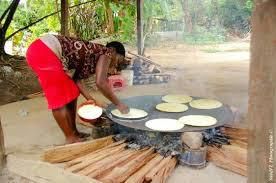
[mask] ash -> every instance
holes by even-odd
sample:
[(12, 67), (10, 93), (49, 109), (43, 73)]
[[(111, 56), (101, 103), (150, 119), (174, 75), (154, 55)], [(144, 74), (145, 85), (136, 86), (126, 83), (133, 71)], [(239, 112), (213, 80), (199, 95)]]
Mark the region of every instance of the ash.
[(160, 154), (164, 156), (175, 155), (181, 154), (182, 149), (182, 145), (180, 135), (179, 133), (172, 134), (172, 133), (149, 132), (146, 131), (140, 131), (136, 132), (128, 133), (123, 133), (115, 135), (115, 137), (114, 137), (116, 141), (120, 140), (125, 139), (128, 144), (127, 146), (128, 148), (137, 149), (141, 149), (147, 147), (152, 147)]
[(225, 135), (221, 132), (220, 127), (216, 127), (218, 128), (214, 128), (206, 130), (202, 133), (203, 137), (203, 142), (207, 145), (211, 146), (215, 146), (219, 148), (223, 145), (228, 145), (230, 144), (229, 137)]
[[(141, 149), (147, 147), (152, 147), (160, 154), (164, 156), (174, 155), (178, 155), (182, 154), (184, 149), (182, 144), (181, 137), (181, 133), (172, 133), (154, 132), (132, 129), (127, 127), (119, 126), (119, 128), (116, 128), (117, 133), (113, 138), (117, 141), (125, 139), (128, 144), (126, 148), (137, 149)], [(225, 144), (230, 144), (229, 138), (221, 132), (220, 127), (216, 127), (218, 128), (214, 128), (202, 131), (203, 139), (203, 145), (213, 146), (220, 147)]]

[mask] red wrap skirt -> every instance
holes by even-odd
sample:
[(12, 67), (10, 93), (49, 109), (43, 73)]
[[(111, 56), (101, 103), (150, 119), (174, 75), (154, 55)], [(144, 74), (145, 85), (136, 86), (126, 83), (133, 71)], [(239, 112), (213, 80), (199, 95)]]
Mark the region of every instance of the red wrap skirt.
[(51, 49), (46, 46), (39, 38), (30, 45), (27, 51), (26, 56), (27, 61), (29, 65), (36, 74), (37, 76), (48, 103), (48, 109), (56, 109), (64, 106), (69, 103), (75, 99), (79, 96), (79, 90), (77, 86), (74, 82), (65, 72), (63, 68), (62, 64), (60, 60)]

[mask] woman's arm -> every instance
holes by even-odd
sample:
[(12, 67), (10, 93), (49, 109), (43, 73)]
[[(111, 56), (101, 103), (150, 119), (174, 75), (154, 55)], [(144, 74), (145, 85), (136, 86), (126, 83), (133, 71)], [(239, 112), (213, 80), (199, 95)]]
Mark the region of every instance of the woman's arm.
[(110, 59), (105, 55), (101, 55), (98, 61), (96, 68), (96, 84), (99, 89), (103, 94), (106, 97), (114, 104), (115, 104), (120, 111), (124, 113), (128, 113), (129, 109), (128, 108), (125, 104), (121, 103), (119, 99), (116, 96), (111, 89), (108, 84), (107, 76), (108, 70), (110, 63)]
[(79, 89), (81, 94), (83, 95), (86, 100), (94, 100), (92, 96), (89, 94), (88, 90), (82, 80), (78, 80), (76, 81), (76, 85), (77, 85)]

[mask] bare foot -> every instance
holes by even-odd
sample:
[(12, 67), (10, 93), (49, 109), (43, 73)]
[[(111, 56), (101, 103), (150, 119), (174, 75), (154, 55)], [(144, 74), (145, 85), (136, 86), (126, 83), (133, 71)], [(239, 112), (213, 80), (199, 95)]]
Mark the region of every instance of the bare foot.
[(83, 139), (77, 136), (72, 136), (74, 137), (67, 137), (66, 140), (66, 144), (71, 144), (79, 142), (82, 142), (86, 140), (84, 139)]

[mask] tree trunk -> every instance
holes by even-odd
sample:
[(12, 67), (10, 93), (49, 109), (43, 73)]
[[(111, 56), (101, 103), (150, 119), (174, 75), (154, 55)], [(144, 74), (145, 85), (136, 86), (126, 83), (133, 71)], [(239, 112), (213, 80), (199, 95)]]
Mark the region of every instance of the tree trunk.
[(107, 29), (107, 33), (110, 34), (114, 33), (114, 29), (113, 14), (112, 9), (110, 7), (110, 0), (105, 0), (104, 3), (105, 3), (106, 13), (106, 20), (107, 26), (106, 24)]
[[(1, 15), (0, 30), (0, 55), (5, 55), (6, 53), (4, 49), (5, 44), (7, 40), (6, 38), (6, 34), (8, 29), (10, 25), (16, 10), (18, 6), (20, 0), (13, 0), (8, 8), (4, 12), (2, 16)], [(4, 23), (2, 23), (2, 22), (5, 16), (6, 18)]]
[(276, 8), (276, 0), (270, 0), (264, 1), (262, 0), (256, 0), (256, 6), (253, 13), (252, 22), (251, 56), (250, 69), (249, 96), (248, 120), (250, 133), (248, 154), (249, 158), (249, 176), (248, 182), (253, 183), (276, 182), (276, 137), (276, 69), (276, 64), (275, 60), (276, 56)]
[(143, 54), (144, 47), (143, 34), (144, 36), (143, 25), (144, 27), (143, 22), (143, 0), (137, 0), (137, 42), (138, 54), (141, 55)]
[(180, 0), (182, 6), (183, 14), (184, 30), (184, 31), (188, 33), (192, 33), (193, 28), (192, 19), (191, 14), (190, 16), (189, 5), (189, 0)]
[(1, 118), (0, 121), (0, 173), (4, 167), (6, 162), (5, 159), (6, 155), (5, 157), (5, 151), (4, 140), (4, 136), (1, 123)]
[(69, 4), (68, 0), (61, 0), (61, 34), (67, 36), (69, 35), (68, 23), (69, 21)]

